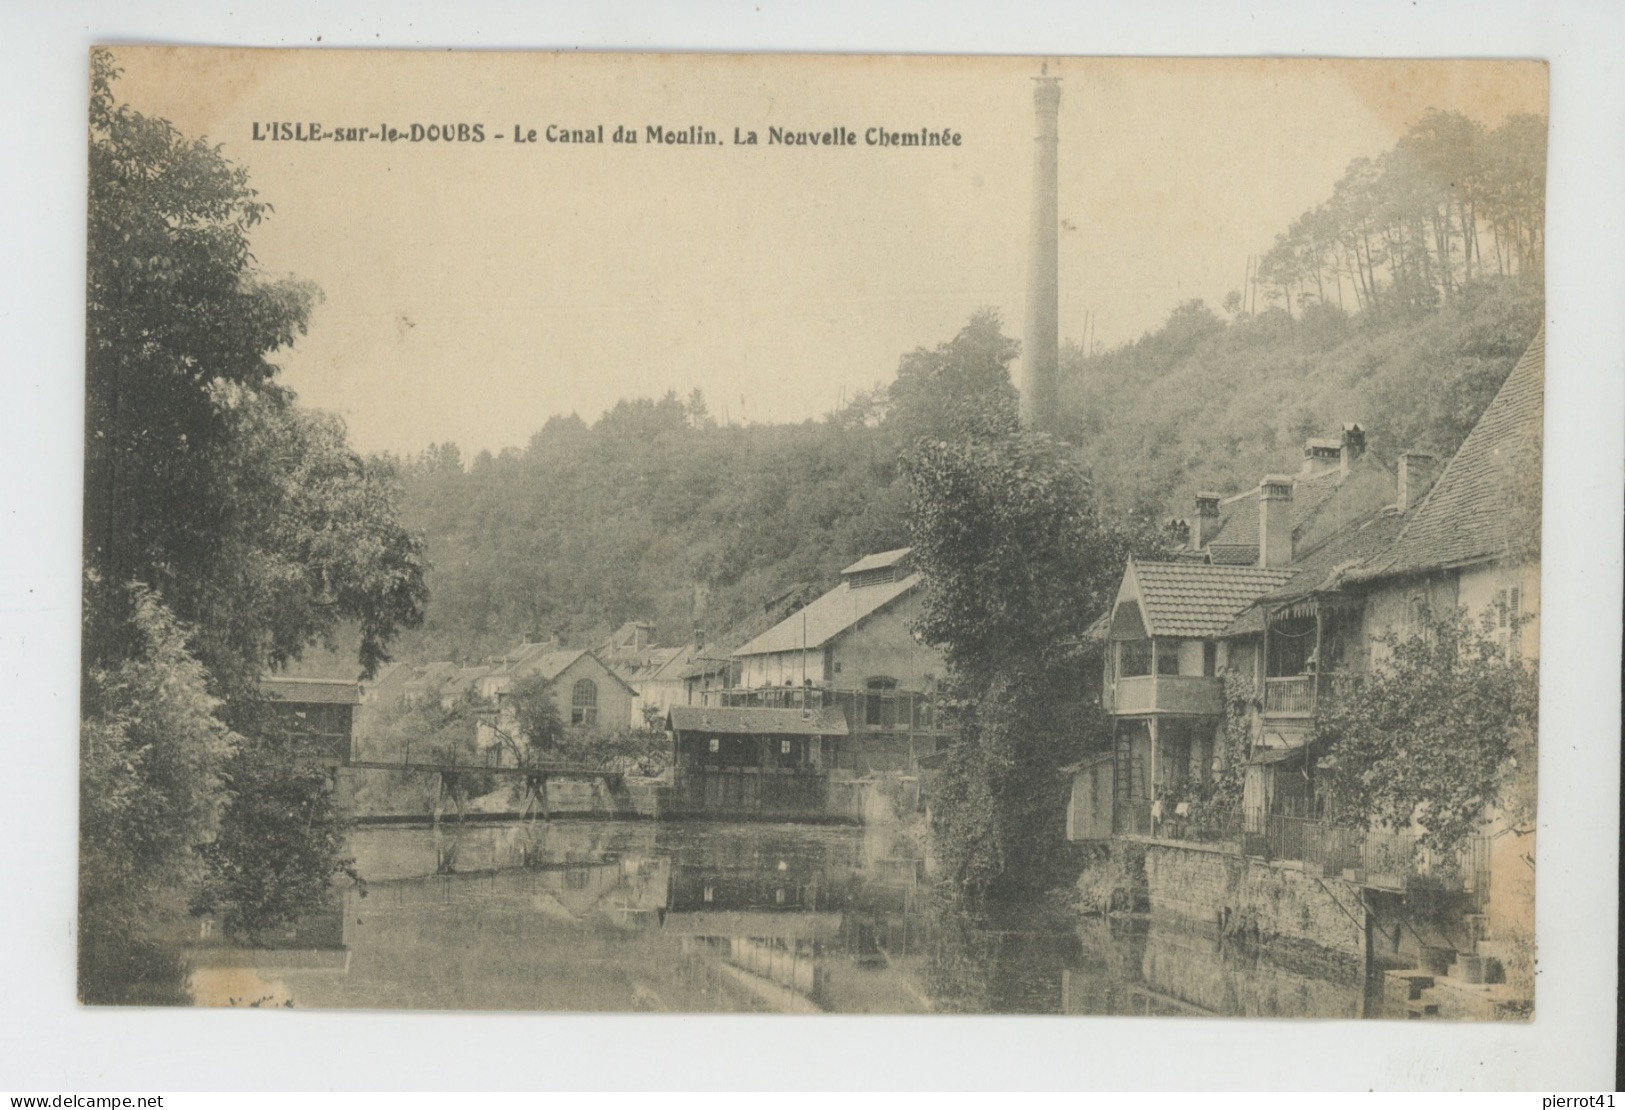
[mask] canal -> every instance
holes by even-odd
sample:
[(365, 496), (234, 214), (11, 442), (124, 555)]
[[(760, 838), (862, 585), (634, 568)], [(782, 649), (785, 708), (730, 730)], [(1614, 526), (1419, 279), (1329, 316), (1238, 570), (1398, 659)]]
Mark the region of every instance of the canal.
[(929, 1013), (933, 1012), (1357, 1017), (1368, 1013), (1362, 982), (1331, 980), (1228, 948), (1218, 939), (1142, 918), (1119, 922), (1078, 916), (1057, 903), (1014, 907), (972, 920), (936, 900), (914, 841), (895, 828), (679, 822), (561, 821), (439, 827), (362, 827), (350, 844), (363, 885), (336, 891), (329, 908), (255, 950), (204, 942), (194, 950), (193, 991), (199, 1004), (313, 1007), (577, 1011)]

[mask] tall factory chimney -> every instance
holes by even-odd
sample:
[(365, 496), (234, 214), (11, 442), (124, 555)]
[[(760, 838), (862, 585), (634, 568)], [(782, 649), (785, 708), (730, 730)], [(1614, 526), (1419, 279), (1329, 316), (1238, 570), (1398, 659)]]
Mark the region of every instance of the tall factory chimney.
[(1022, 424), (1041, 431), (1055, 430), (1058, 404), (1058, 108), (1060, 100), (1060, 78), (1047, 76), (1047, 64), (1043, 76), (1035, 78), (1034, 97), (1036, 124), (1030, 242), (1030, 262), (1022, 356), (1022, 378), (1019, 401)]

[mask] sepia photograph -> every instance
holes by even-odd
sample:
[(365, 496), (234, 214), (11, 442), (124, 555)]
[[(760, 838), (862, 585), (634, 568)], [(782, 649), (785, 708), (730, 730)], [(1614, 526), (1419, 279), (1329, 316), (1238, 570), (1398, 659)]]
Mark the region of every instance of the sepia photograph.
[(824, 1014), (1047, 1014), (1146, 1019), (1239, 1018), (1528, 1023), (1549, 1001), (1536, 986), (1548, 68), (1542, 61), (614, 54), (236, 49), (118, 44), (90, 51), (76, 997), (87, 1006)]

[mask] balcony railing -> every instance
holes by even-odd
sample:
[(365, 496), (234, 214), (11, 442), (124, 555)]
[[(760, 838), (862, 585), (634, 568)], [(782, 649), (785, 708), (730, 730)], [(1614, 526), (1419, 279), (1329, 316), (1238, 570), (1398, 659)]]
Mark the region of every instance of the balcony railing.
[(1108, 709), (1115, 714), (1166, 713), (1200, 715), (1220, 715), (1223, 711), (1222, 681), (1215, 677), (1184, 675), (1149, 675), (1119, 678), (1108, 692)]
[(1288, 716), (1310, 716), (1313, 710), (1314, 698), (1314, 676), (1310, 675), (1287, 677), (1269, 677), (1265, 678), (1264, 703), (1264, 712), (1269, 715)]
[(1467, 893), (1481, 906), (1487, 901), (1489, 888), (1488, 838), (1471, 838), (1454, 852), (1438, 853), (1425, 848), (1418, 833), (1351, 829), (1317, 818), (1252, 812), (1246, 814), (1243, 853), (1272, 860), (1299, 861), (1319, 867), (1325, 874), (1350, 876), (1364, 886), (1399, 891), (1426, 888)]

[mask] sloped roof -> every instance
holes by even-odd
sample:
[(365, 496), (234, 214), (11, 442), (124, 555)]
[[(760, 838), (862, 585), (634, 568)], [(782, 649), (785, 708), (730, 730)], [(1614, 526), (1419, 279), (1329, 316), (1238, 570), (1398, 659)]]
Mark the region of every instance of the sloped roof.
[(1219, 635), (1241, 611), (1263, 594), (1286, 583), (1294, 576), (1292, 569), (1130, 561), (1129, 568), (1138, 589), (1141, 610), (1149, 635), (1201, 638)]
[(911, 546), (899, 549), (868, 555), (842, 570), (841, 575), (847, 575), (896, 565), (912, 551)]
[[(1346, 477), (1337, 467), (1309, 476), (1294, 476), (1291, 515), (1294, 542), (1306, 548), (1317, 545), (1342, 528), (1397, 501), (1397, 481), (1393, 475), (1367, 451), (1354, 460)], [(1255, 561), (1259, 536), (1258, 487), (1222, 500), (1220, 523), (1208, 542), (1214, 546), (1234, 549), (1239, 560), (1241, 547), (1250, 548)]]
[(1212, 563), (1220, 565), (1243, 566), (1257, 566), (1259, 549), (1257, 544), (1212, 544), (1207, 549)]
[(846, 736), (848, 728), (844, 717), (838, 709), (826, 708), (800, 709), (745, 707), (673, 706), (668, 713), (669, 724), (674, 730), (722, 734)]
[(1518, 550), (1538, 543), (1544, 382), (1544, 331), (1542, 327), (1385, 557), (1357, 577), (1366, 579), (1406, 574), (1514, 556)]
[(551, 680), (587, 653), (586, 649), (559, 649), (553, 644), (525, 644), (508, 657), (508, 661), (501, 669), (510, 675), (527, 674), (540, 674), (543, 678)]
[(855, 588), (845, 581), (742, 646), (733, 654), (741, 656), (820, 648), (827, 642), (915, 588), (922, 578), (917, 572), (894, 582)]
[(1256, 603), (1242, 612), (1225, 630), (1225, 635), (1243, 635), (1263, 631), (1265, 610), (1320, 590), (1333, 589), (1344, 579), (1384, 552), (1399, 534), (1406, 519), (1393, 508), (1344, 529), (1285, 569), (1293, 574), (1289, 580), (1259, 596)]
[(268, 676), (261, 679), (259, 685), (260, 693), (269, 700), (308, 704), (339, 704), (354, 705), (360, 703), (360, 684), (352, 680), (301, 678), (278, 676)]
[(427, 691), (436, 690), (452, 678), (458, 671), (456, 664), (445, 661), (426, 663), (418, 669), (416, 674), (408, 682), (408, 686), (417, 686)]

